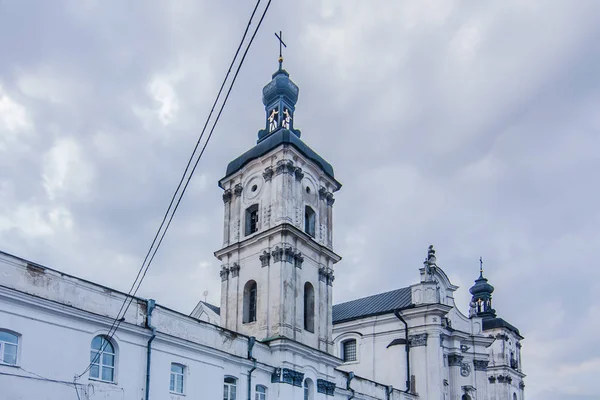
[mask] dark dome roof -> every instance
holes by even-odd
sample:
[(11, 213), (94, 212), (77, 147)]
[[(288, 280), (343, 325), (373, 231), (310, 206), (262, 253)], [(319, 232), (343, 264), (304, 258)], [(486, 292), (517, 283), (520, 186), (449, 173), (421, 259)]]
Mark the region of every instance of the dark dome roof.
[(479, 278), (475, 281), (475, 285), (471, 287), (469, 291), (472, 295), (476, 297), (479, 295), (488, 295), (488, 296), (492, 294), (494, 290), (494, 287), (490, 284), (489, 284), (487, 279), (485, 278), (480, 274)]

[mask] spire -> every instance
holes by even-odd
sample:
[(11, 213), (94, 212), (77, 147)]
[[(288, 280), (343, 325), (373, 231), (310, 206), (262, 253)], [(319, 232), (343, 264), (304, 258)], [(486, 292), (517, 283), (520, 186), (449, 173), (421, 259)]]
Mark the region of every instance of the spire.
[(283, 61), (282, 52), (282, 47), (287, 47), (282, 38), (282, 32), (274, 34), (279, 41), (279, 47), (280, 51), (278, 60), (279, 66), (278, 70), (272, 75), (272, 79), (268, 84), (264, 86), (262, 100), (265, 107), (266, 114), (265, 129), (258, 131), (258, 139), (257, 144), (281, 129), (287, 129), (300, 138), (300, 131), (293, 128), (295, 106), (298, 99), (299, 89), (297, 85), (289, 78), (289, 74), (282, 66)]
[(483, 261), (481, 256), (479, 262), (479, 275), (478, 279), (474, 281), (475, 283), (469, 290), (472, 295), (472, 299), (470, 303), (470, 316), (474, 316), (486, 318), (492, 318), (496, 317), (496, 313), (492, 306), (492, 295), (494, 288), (483, 275)]

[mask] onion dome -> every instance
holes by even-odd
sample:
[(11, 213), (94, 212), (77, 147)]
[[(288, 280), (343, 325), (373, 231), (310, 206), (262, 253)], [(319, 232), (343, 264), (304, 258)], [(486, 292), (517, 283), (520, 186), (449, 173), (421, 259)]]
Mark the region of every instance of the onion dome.
[(483, 262), (481, 257), (480, 260), (480, 273), (478, 279), (474, 281), (475, 283), (469, 290), (472, 295), (472, 299), (470, 305), (470, 316), (474, 316), (486, 318), (492, 318), (496, 316), (496, 312), (492, 307), (492, 295), (494, 288), (483, 275), (483, 267), (482, 269)]
[(266, 114), (265, 129), (259, 131), (258, 136), (258, 144), (262, 141), (276, 132), (282, 129), (286, 129), (290, 131), (298, 137), (300, 137), (300, 131), (293, 128), (295, 106), (298, 99), (299, 87), (289, 78), (289, 74), (286, 70), (282, 68), (281, 58), (279, 68), (272, 76), (272, 80), (264, 86), (262, 93), (262, 101), (265, 107)]

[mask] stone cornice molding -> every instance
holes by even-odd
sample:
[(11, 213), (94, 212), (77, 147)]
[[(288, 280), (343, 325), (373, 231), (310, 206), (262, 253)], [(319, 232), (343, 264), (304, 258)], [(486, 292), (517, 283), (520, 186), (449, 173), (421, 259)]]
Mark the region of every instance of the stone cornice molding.
[(301, 230), (288, 223), (282, 223), (266, 230), (260, 231), (252, 236), (241, 241), (229, 245), (215, 252), (214, 254), (216, 258), (221, 259), (224, 255), (240, 250), (248, 245), (258, 242), (272, 235), (284, 233), (290, 233), (294, 235), (315, 252), (320, 253), (331, 259), (334, 264), (338, 262), (343, 258), (326, 246), (322, 245), (317, 242), (310, 236)]
[(309, 360), (335, 368), (343, 364), (343, 361), (339, 358), (325, 352), (284, 337), (280, 337), (276, 338), (263, 340), (262, 343), (268, 344), (271, 349), (274, 356), (279, 352), (291, 354), (295, 353), (304, 357)]

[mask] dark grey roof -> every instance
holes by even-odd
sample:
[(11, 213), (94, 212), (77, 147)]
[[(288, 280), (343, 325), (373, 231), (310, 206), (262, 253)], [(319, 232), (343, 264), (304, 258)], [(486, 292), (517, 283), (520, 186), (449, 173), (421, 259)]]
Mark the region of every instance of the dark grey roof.
[(506, 321), (501, 318), (498, 317), (494, 318), (483, 318), (483, 331), (498, 328), (505, 328), (512, 331), (518, 335), (521, 336), (518, 329)]
[(334, 324), (375, 315), (390, 313), (399, 308), (406, 307), (412, 304), (411, 291), (410, 287), (403, 288), (362, 298), (339, 304), (333, 306), (332, 317)]
[(308, 146), (292, 132), (286, 129), (279, 129), (279, 130), (262, 140), (252, 148), (228, 164), (226, 172), (226, 177), (236, 172), (249, 162), (265, 154), (281, 144), (288, 144), (292, 145), (304, 155), (319, 165), (327, 175), (334, 179), (334, 172), (332, 166)]
[(206, 306), (211, 310), (217, 314), (218, 315), (220, 315), (220, 307), (218, 307), (209, 303), (202, 301), (201, 302), (202, 304)]

